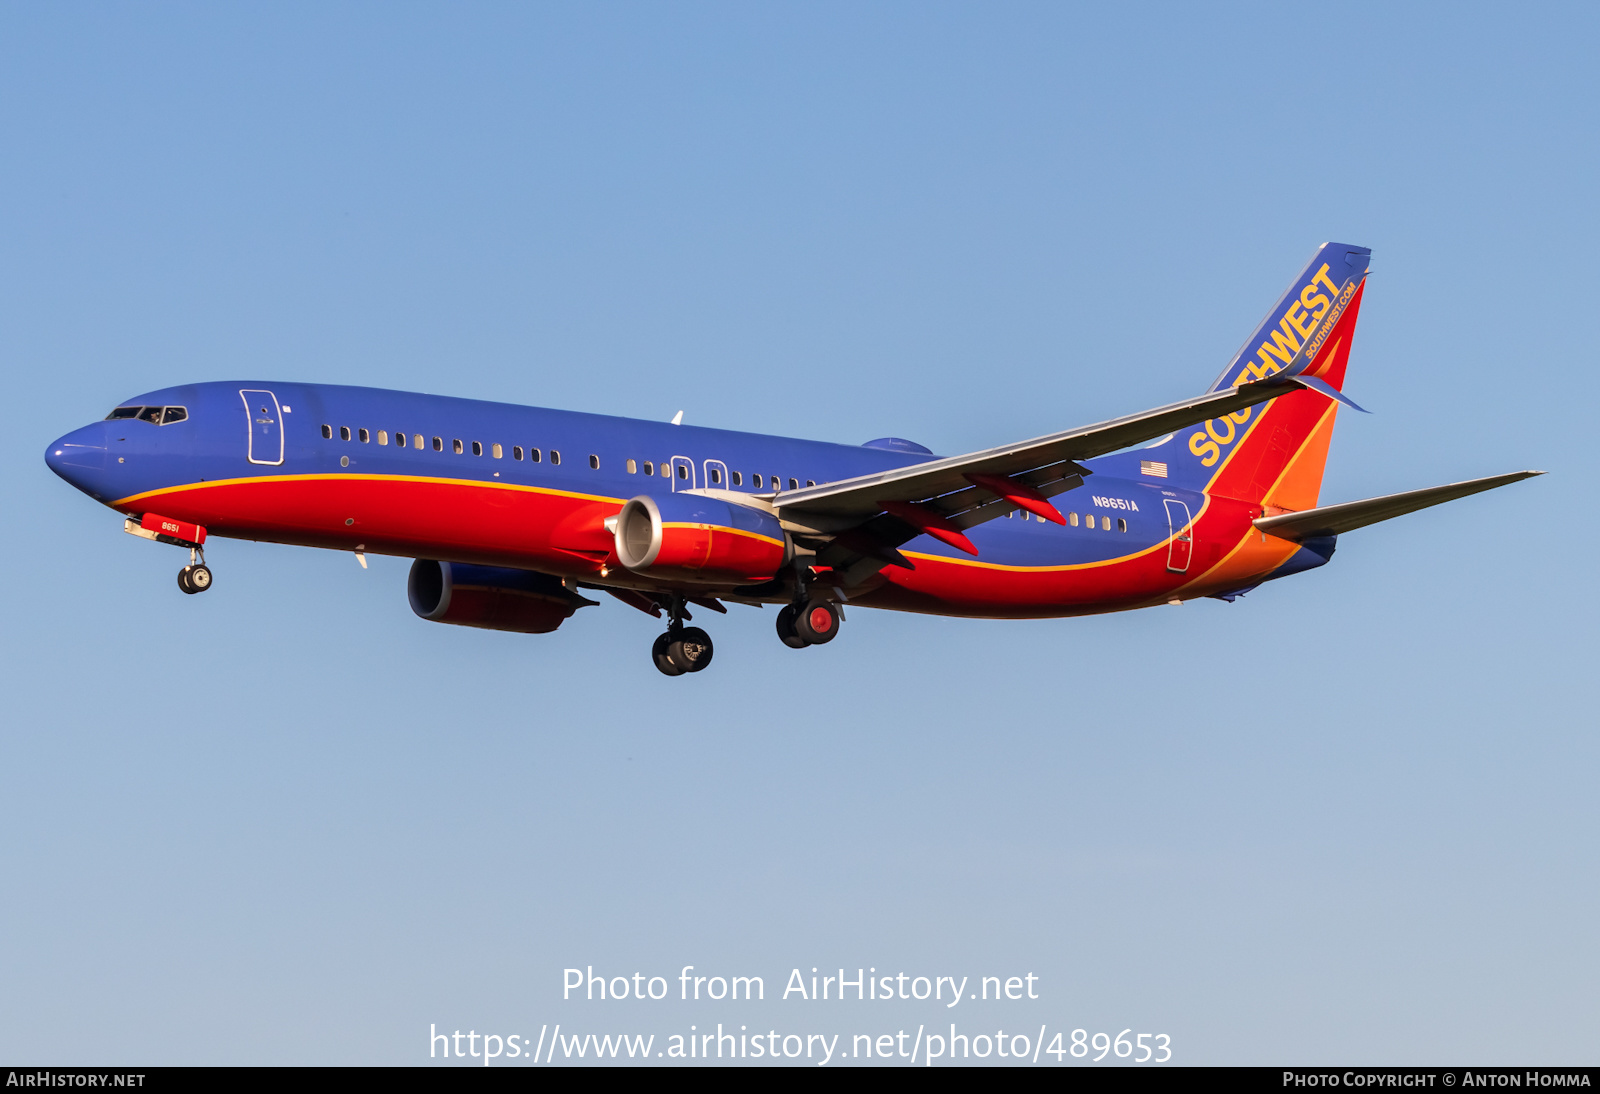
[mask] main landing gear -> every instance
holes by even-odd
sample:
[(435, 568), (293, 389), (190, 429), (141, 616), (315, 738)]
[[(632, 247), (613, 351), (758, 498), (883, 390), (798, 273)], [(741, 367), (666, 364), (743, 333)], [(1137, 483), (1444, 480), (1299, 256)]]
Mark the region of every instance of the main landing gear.
[(808, 601), (785, 606), (778, 614), (776, 626), (778, 635), (785, 645), (796, 649), (828, 643), (836, 636), (843, 619), (842, 613), (836, 603), (823, 597), (813, 597)]
[[(703, 629), (684, 625), (684, 597), (674, 596), (668, 606), (669, 622), (667, 631), (656, 638), (651, 651), (652, 661), (662, 674), (673, 677), (701, 671), (710, 665), (713, 654), (712, 638)], [(784, 606), (777, 616), (777, 632), (784, 644), (796, 649), (828, 643), (837, 635), (843, 620), (842, 608), (836, 601), (824, 596), (816, 596)]]
[(179, 587), (185, 594), (194, 594), (207, 591), (212, 585), (212, 573), (205, 564), (203, 551), (198, 548), (191, 548), (191, 561), (178, 572), (177, 581)]
[(701, 671), (710, 665), (713, 655), (712, 638), (701, 627), (683, 627), (684, 602), (682, 597), (674, 597), (669, 608), (669, 629), (656, 639), (652, 648), (652, 659), (659, 671), (668, 676), (676, 676)]

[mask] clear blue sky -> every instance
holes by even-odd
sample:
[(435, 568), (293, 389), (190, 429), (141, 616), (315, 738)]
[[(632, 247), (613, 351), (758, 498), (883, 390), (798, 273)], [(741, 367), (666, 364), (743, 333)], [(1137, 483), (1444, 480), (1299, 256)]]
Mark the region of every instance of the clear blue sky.
[[(793, 1000), (746, 1009), (561, 1003), (561, 968), (761, 973), (773, 994), (793, 966), (1039, 976), (1040, 998), (973, 1024), (1167, 1032), (1180, 1062), (1593, 1062), (1600, 1053), (1600, 806), (1596, 800), (1595, 380), (1597, 17), (1591, 5), (1120, 6), (1008, 5), (37, 5), (0, 5), (0, 363), (13, 407), (0, 438), (1, 572), (8, 574), (0, 649), (0, 1059), (16, 1062), (422, 1062), (428, 1025), (536, 1035), (541, 1023), (665, 1034), (720, 1021), (849, 1035), (949, 1020), (921, 1003), (806, 1010)], [(1331, 502), (1533, 466), (1549, 476), (1344, 537), (1332, 565), (1244, 598), (1093, 619), (997, 624), (855, 611), (836, 644), (798, 653), (778, 644), (769, 612), (738, 608), (715, 624), (717, 664), (704, 676), (668, 681), (647, 662), (654, 621), (612, 602), (541, 638), (433, 626), (409, 614), (402, 561), (217, 541), (214, 592), (185, 598), (172, 581), (181, 553), (122, 535), (119, 520), (48, 473), (45, 444), (134, 393), (179, 382), (246, 377), (378, 385), (857, 442), (896, 433), (950, 454), (1092, 421), (1202, 391), (1315, 246), (1328, 238), (1373, 247), (1374, 265), (1346, 389), (1375, 414), (1340, 418), (1322, 497)]]

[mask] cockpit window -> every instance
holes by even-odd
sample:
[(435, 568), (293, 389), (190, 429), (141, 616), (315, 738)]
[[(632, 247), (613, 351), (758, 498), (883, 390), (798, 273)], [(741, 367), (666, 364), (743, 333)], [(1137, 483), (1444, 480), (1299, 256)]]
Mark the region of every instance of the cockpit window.
[(124, 406), (113, 409), (104, 420), (121, 420), (136, 419), (159, 425), (170, 424), (187, 420), (187, 410), (183, 407), (156, 407)]

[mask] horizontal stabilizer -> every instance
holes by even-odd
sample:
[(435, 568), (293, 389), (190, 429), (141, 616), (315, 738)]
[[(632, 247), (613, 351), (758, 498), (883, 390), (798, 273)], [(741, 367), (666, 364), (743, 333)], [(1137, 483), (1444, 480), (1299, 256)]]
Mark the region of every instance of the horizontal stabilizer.
[(1545, 473), (1540, 471), (1527, 470), (1380, 497), (1256, 519), (1252, 524), (1262, 532), (1292, 541), (1339, 534)]

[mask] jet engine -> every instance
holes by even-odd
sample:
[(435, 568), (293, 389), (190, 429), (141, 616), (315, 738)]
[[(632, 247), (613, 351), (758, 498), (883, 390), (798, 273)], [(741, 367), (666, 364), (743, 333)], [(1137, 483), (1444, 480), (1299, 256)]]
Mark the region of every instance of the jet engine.
[(636, 573), (665, 580), (705, 584), (748, 584), (770, 580), (792, 556), (793, 546), (774, 515), (763, 510), (695, 494), (675, 493), (660, 496), (642, 495), (628, 501), (617, 516), (614, 537), (616, 554), (624, 567)]
[(597, 603), (568, 590), (559, 578), (532, 571), (419, 559), (413, 562), (408, 579), (408, 598), (413, 612), (424, 619), (443, 623), (525, 633), (547, 633), (555, 630), (580, 607)]

